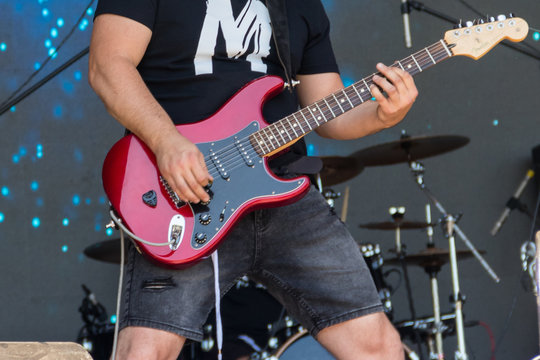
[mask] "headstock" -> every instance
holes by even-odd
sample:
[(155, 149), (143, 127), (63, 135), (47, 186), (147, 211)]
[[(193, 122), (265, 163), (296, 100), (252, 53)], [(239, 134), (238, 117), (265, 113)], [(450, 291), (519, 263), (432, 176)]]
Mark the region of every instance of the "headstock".
[(505, 15), (500, 15), (496, 18), (490, 18), (488, 23), (481, 19), (474, 22), (467, 22), (465, 27), (458, 26), (456, 29), (445, 32), (444, 39), (451, 49), (452, 55), (462, 55), (470, 57), (476, 60), (481, 57), (502, 40), (507, 39), (516, 42), (521, 41), (526, 38), (529, 28), (527, 22), (523, 19), (511, 16), (507, 18)]

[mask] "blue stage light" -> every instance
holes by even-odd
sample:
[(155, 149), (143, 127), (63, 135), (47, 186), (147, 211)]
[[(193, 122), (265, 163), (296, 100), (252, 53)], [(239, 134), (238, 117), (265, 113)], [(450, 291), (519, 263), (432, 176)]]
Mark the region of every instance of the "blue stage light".
[(68, 250), (69, 249), (67, 245), (63, 245), (61, 249), (62, 251), (62, 252), (66, 253)]
[(1, 194), (6, 197), (9, 196), (10, 192), (9, 188), (7, 186), (3, 186), (1, 189)]
[(39, 62), (35, 62), (34, 67), (35, 70), (39, 70), (41, 68), (41, 64)]
[(7, 49), (7, 44), (5, 42), (1, 42), (3, 43), (0, 43), (0, 51), (6, 51)]
[(42, 15), (43, 17), (47, 17), (49, 14), (49, 10), (47, 8), (43, 8), (42, 11)]
[(34, 228), (38, 228), (39, 227), (41, 223), (39, 218), (37, 217), (36, 217), (32, 219), (32, 225)]
[(80, 196), (77, 194), (75, 194), (72, 198), (72, 200), (73, 204), (77, 206), (78, 205), (80, 204)]
[(57, 25), (59, 28), (63, 27), (65, 23), (63, 18), (58, 18), (57, 21)]
[(58, 35), (58, 30), (56, 28), (52, 28), (50, 31), (50, 34), (52, 38), (56, 38)]
[(533, 40), (536, 41), (540, 41), (540, 32), (534, 32), (533, 35)]
[(5, 216), (1, 211), (0, 213), (0, 223), (4, 222), (5, 218)]
[(32, 181), (30, 185), (31, 190), (33, 191), (37, 191), (39, 188), (39, 183), (36, 181)]
[(12, 156), (12, 162), (16, 164), (19, 163), (20, 159), (19, 155), (16, 154)]
[(493, 125), (494, 126), (498, 126), (499, 124), (499, 120), (495, 119), (495, 121), (494, 119), (492, 123)]
[(15, 112), (16, 110), (16, 106), (12, 106), (10, 109), (10, 112)]
[(112, 228), (107, 228), (106, 231), (106, 235), (108, 236), (112, 236), (114, 231), (113, 230)]
[(82, 75), (81, 71), (78, 71), (78, 70), (74, 72), (74, 76), (75, 80), (80, 81), (82, 79)]
[(64, 218), (62, 221), (62, 225), (66, 227), (69, 225), (69, 220), (68, 218)]

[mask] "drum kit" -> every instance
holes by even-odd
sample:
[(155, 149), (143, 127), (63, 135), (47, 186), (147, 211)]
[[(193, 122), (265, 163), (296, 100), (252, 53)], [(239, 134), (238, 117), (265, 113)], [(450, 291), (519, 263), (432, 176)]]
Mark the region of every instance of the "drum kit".
[[(340, 184), (357, 176), (367, 167), (407, 163), (416, 183), (430, 201), (426, 206), (426, 221), (409, 221), (404, 219), (405, 208), (393, 207), (389, 209), (392, 220), (359, 224), (360, 228), (371, 230), (385, 230), (395, 232), (395, 246), (392, 258), (384, 258), (380, 245), (373, 243), (360, 243), (359, 247), (373, 278), (386, 314), (401, 334), (402, 338), (411, 340), (418, 348), (415, 352), (404, 343), (404, 349), (410, 359), (425, 359), (421, 345), (426, 347), (429, 359), (444, 359), (443, 338), (454, 334), (457, 338), (457, 347), (453, 357), (458, 360), (468, 359), (465, 347), (464, 325), (462, 308), (464, 297), (460, 291), (457, 261), (476, 257), (487, 272), (496, 282), (500, 280), (456, 223), (460, 217), (448, 213), (427, 187), (423, 177), (426, 168), (417, 160), (438, 155), (464, 146), (470, 141), (467, 137), (451, 135), (421, 136), (415, 137), (403, 134), (399, 140), (363, 149), (348, 156), (322, 156), (323, 168), (317, 176), (319, 188), (331, 206), (342, 195), (324, 187)], [(239, 313), (233, 313), (233, 317), (250, 319), (256, 316), (266, 325), (262, 337), (250, 337), (248, 331), (239, 331), (236, 341), (243, 344), (245, 351), (229, 359), (271, 360), (304, 359), (334, 359), (308, 333), (300, 324), (288, 317), (285, 310), (269, 311), (268, 318), (261, 320), (260, 300), (256, 298), (252, 300), (250, 296), (272, 297), (261, 286), (253, 283), (248, 279), (244, 279), (225, 296), (221, 312), (227, 312), (227, 296), (246, 300)], [(409, 265), (423, 268), (430, 278), (433, 309), (433, 316), (417, 318), (413, 302), (408, 269)], [(401, 273), (406, 290), (412, 319), (394, 322), (395, 313), (392, 304), (392, 289), (385, 279), (393, 272)], [(454, 310), (446, 315), (440, 312), (437, 275), (447, 262), (451, 268), (453, 292), (451, 298)], [(84, 252), (90, 258), (113, 263), (120, 263), (120, 240), (108, 240), (88, 246)], [(213, 327), (209, 324), (205, 328), (205, 340), (200, 344), (193, 344), (190, 350), (183, 351), (180, 359), (216, 359), (211, 354), (215, 351)], [(428, 243), (425, 249), (413, 254), (407, 254), (405, 245), (401, 241), (401, 230), (427, 230)], [(433, 227), (440, 224), (448, 243), (448, 250), (435, 247), (433, 239)], [(431, 205), (435, 206), (442, 215), (438, 222), (431, 221)], [(341, 217), (345, 222), (349, 192), (347, 187), (343, 201), (344, 205)], [(456, 250), (456, 235), (463, 240), (469, 250)], [(398, 268), (384, 271), (384, 266), (395, 266)], [(242, 293), (234, 292), (242, 288)], [(249, 303), (253, 309), (250, 314)]]

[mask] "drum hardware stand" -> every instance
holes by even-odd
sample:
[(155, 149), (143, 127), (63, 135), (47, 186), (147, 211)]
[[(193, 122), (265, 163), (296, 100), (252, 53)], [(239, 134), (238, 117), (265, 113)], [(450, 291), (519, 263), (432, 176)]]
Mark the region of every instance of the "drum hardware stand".
[(455, 360), (467, 360), (468, 358), (465, 349), (465, 344), (462, 309), (463, 301), (463, 297), (460, 292), (458, 275), (456, 249), (455, 246), (455, 234), (456, 232), (469, 248), (485, 269), (497, 283), (501, 280), (499, 278), (479, 253), (466, 236), (459, 228), (456, 223), (457, 217), (449, 214), (435, 197), (429, 190), (423, 181), (423, 177), (425, 169), (421, 162), (409, 161), (409, 166), (414, 177), (420, 188), (441, 213), (443, 216), (443, 221), (446, 226), (446, 232), (449, 242), (449, 249), (453, 286), (453, 300), (455, 304), (457, 342), (458, 348), (455, 353)]
[[(411, 320), (416, 323), (417, 318), (413, 300), (411, 287), (410, 283), (410, 279), (408, 275), (408, 271), (405, 259), (406, 254), (405, 250), (405, 246), (402, 244), (400, 236), (400, 230), (399, 225), (396, 229), (395, 237), (396, 247), (395, 251), (400, 263), (403, 273), (404, 280), (408, 299), (409, 307), (411, 315)], [(405, 213), (405, 207), (392, 207), (388, 210), (390, 214), (394, 220), (394, 221), (398, 222), (402, 220)], [(424, 357), (421, 345), (421, 341), (420, 336), (416, 330), (413, 330), (414, 338), (416, 344), (418, 349), (418, 354), (421, 360), (424, 360)]]
[[(433, 331), (435, 335), (435, 350), (430, 343), (430, 359), (440, 360), (444, 358), (443, 342), (442, 340), (443, 324), (441, 319), (440, 304), (439, 296), (437, 275), (440, 270), (440, 265), (430, 265), (423, 268), (429, 275), (431, 283), (434, 318)], [(434, 248), (433, 231), (433, 227), (429, 226), (427, 229), (428, 241), (427, 248)], [(426, 223), (431, 225), (431, 210), (429, 202), (426, 206)]]

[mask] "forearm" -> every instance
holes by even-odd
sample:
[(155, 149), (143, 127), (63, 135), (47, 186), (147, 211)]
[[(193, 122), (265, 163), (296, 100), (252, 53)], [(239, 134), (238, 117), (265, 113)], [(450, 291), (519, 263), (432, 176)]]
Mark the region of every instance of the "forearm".
[(91, 58), (89, 62), (89, 83), (102, 100), (110, 114), (125, 127), (136, 135), (151, 149), (155, 152), (157, 147), (161, 142), (163, 136), (172, 132), (175, 128), (169, 116), (159, 104), (147, 88), (134, 65), (126, 59), (119, 58), (106, 60), (106, 64), (101, 64), (95, 59)]

